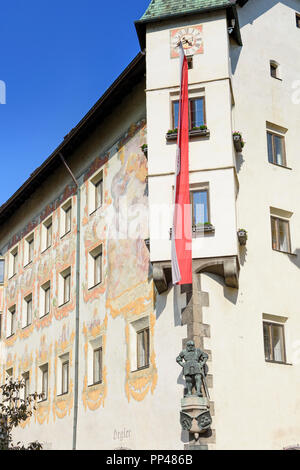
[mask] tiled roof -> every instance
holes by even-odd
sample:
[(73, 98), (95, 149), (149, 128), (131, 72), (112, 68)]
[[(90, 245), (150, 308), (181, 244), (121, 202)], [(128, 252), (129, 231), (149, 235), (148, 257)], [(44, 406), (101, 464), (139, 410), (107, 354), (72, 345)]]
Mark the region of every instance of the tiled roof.
[(202, 10), (212, 9), (226, 7), (236, 3), (235, 0), (152, 0), (148, 8), (140, 20), (141, 21), (148, 21), (152, 19), (158, 20), (161, 17), (171, 16), (173, 15), (184, 14), (201, 11)]

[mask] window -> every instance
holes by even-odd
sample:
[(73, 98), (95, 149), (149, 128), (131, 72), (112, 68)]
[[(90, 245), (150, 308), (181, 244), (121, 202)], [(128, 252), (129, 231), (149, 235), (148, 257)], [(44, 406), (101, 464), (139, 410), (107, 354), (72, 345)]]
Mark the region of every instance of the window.
[(187, 57), (188, 69), (190, 69), (188, 70), (193, 69), (193, 57), (191, 56), (192, 57)]
[(69, 390), (69, 360), (67, 360), (62, 363), (62, 394), (67, 394)]
[(27, 372), (23, 374), (24, 388), (24, 398), (25, 400), (29, 397), (30, 393), (30, 377), (29, 372)]
[(135, 321), (129, 323), (129, 344), (130, 366), (132, 372), (148, 367), (149, 367), (150, 363), (150, 335), (149, 316), (145, 316)]
[(90, 213), (92, 213), (102, 206), (103, 202), (103, 173), (102, 171), (99, 173), (90, 180), (89, 191), (89, 197)]
[(70, 200), (62, 207), (61, 216), (61, 237), (62, 237), (71, 231), (72, 210), (72, 201)]
[(11, 251), (10, 256), (10, 270), (9, 268), (10, 273), (9, 277), (14, 277), (12, 276), (16, 275), (18, 267), (18, 248), (16, 247), (15, 249)]
[(13, 376), (13, 368), (10, 368), (6, 370), (6, 378), (14, 377)]
[(71, 269), (70, 267), (61, 273), (60, 272), (59, 281), (59, 305), (61, 306), (65, 304), (70, 301), (71, 283)]
[(102, 347), (100, 347), (98, 348), (93, 350), (93, 384), (96, 384), (101, 382), (102, 380)]
[[(205, 118), (205, 97), (200, 97), (198, 98), (194, 98), (189, 100), (189, 128), (192, 129), (195, 127), (199, 127), (205, 124), (206, 119)], [(174, 129), (178, 128), (179, 102), (179, 101), (172, 101), (173, 111), (173, 127)]]
[(285, 142), (284, 137), (284, 136), (268, 131), (267, 132), (268, 155), (268, 161), (271, 163), (276, 164), (282, 166), (286, 166)]
[(40, 302), (40, 317), (42, 317), (50, 313), (50, 280), (41, 287), (40, 293), (41, 295)]
[(300, 28), (300, 14), (296, 13), (296, 24), (297, 28)]
[(137, 369), (139, 369), (150, 366), (149, 365), (149, 327), (147, 327), (137, 332)]
[(282, 219), (277, 217), (271, 216), (271, 220), (272, 242), (272, 246), (273, 250), (276, 250), (284, 252), (289, 253), (291, 252), (290, 233), (289, 225), (289, 221)]
[(32, 262), (33, 261), (34, 251), (34, 236), (32, 233), (27, 239), (26, 237), (25, 244), (24, 263), (25, 266)]
[(202, 227), (205, 223), (209, 223), (208, 204), (208, 190), (204, 189), (205, 190), (194, 190), (190, 192), (191, 205), (192, 215), (192, 227)]
[(44, 251), (51, 247), (52, 243), (52, 217), (50, 217), (47, 221), (43, 223), (42, 228), (42, 251)]
[(23, 317), (22, 326), (23, 328), (29, 326), (31, 323), (32, 325), (32, 294), (31, 294), (24, 298), (24, 313)]
[(286, 363), (286, 357), (284, 335), (284, 326), (276, 323), (263, 322), (264, 347), (265, 355), (265, 360), (268, 361), (278, 362), (282, 363)]
[(43, 401), (48, 399), (48, 364), (44, 364), (44, 365), (40, 367), (41, 383), (41, 392), (43, 396), (42, 399)]
[(0, 259), (0, 284), (3, 284), (4, 282), (4, 271), (5, 263), (4, 259)]
[(7, 336), (9, 337), (15, 334), (16, 332), (16, 307), (15, 305), (8, 309), (8, 334)]
[(270, 73), (271, 77), (276, 78), (278, 78), (278, 64), (274, 61), (270, 61)]
[(101, 283), (102, 281), (102, 245), (100, 245), (100, 246), (96, 248), (91, 252), (89, 254), (88, 267), (89, 273), (88, 271), (89, 283), (89, 288), (91, 288)]
[(2, 334), (2, 329), (3, 315), (1, 311), (0, 314), (0, 340), (1, 342)]

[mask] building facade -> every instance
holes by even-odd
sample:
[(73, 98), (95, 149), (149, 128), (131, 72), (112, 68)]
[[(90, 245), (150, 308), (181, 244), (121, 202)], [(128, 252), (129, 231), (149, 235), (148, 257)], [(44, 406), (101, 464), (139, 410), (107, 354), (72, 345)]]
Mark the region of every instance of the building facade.
[[(300, 58), (300, 0), (242, 0), (154, 1), (136, 25), (142, 51), (46, 161), (0, 209), (0, 309), (1, 315), (0, 382), (8, 376), (25, 379), (27, 392), (45, 393), (32, 417), (15, 433), (21, 441), (41, 440), (48, 449), (188, 449), (193, 436), (181, 426), (179, 416), (185, 383), (176, 358), (189, 339), (209, 355), (207, 381), (212, 425), (199, 439), (202, 446), (209, 449), (280, 449), (294, 447), (300, 444), (300, 386), (299, 253), (300, 239), (298, 135), (300, 124)], [(189, 65), (190, 135), (190, 188), (193, 231), (193, 286), (171, 286), (171, 229), (179, 94), (179, 40), (185, 47)]]

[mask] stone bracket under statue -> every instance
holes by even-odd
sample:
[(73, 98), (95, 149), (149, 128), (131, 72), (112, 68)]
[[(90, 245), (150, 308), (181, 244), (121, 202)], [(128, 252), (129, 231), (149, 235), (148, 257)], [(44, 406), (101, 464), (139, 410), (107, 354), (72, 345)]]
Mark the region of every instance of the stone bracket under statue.
[(209, 408), (209, 400), (204, 397), (199, 397), (195, 395), (187, 396), (182, 399), (181, 403), (180, 422), (183, 430), (195, 435), (194, 436), (195, 443), (197, 442), (201, 434), (206, 432), (210, 427), (212, 423), (212, 420)]

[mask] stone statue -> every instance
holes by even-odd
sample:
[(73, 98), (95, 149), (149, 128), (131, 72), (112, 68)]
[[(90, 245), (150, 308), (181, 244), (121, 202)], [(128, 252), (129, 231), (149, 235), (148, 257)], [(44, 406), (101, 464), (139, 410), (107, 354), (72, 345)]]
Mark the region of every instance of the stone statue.
[(186, 349), (180, 352), (179, 356), (176, 359), (177, 363), (183, 368), (183, 374), (185, 377), (187, 388), (187, 396), (191, 396), (193, 385), (196, 389), (196, 395), (199, 397), (203, 397), (201, 389), (202, 385), (204, 386), (207, 397), (208, 397), (208, 394), (206, 382), (207, 367), (206, 363), (208, 359), (208, 355), (200, 349), (196, 348), (195, 347), (194, 341), (188, 341), (186, 345)]

